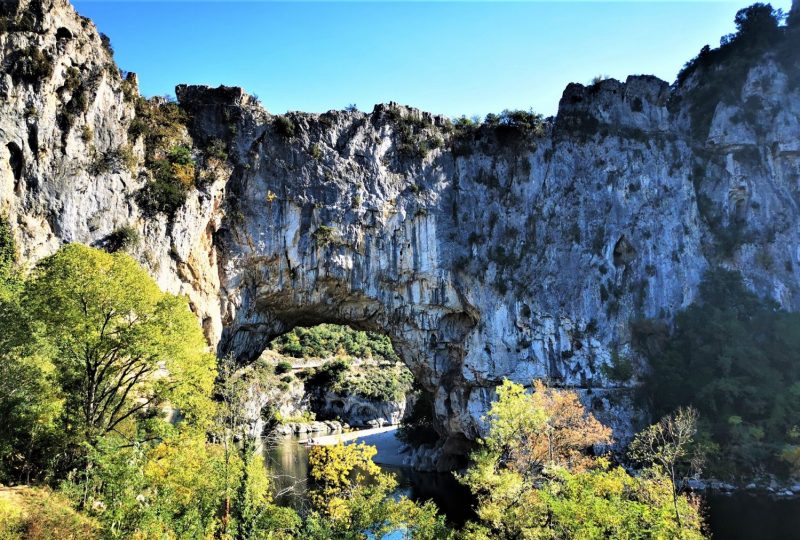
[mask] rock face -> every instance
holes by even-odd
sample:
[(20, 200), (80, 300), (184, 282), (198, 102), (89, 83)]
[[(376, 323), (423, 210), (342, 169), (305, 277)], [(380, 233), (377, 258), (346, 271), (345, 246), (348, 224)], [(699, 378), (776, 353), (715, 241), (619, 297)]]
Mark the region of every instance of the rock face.
[(388, 425), (399, 425), (404, 418), (409, 407), (406, 399), (394, 401), (379, 401), (367, 399), (357, 395), (342, 395), (332, 392), (327, 392), (324, 396), (324, 402), (321, 407), (323, 415), (338, 418), (352, 427), (365, 427), (376, 428)]
[[(210, 183), (192, 191), (176, 214), (145, 217), (135, 198), (147, 178), (142, 166), (98, 171), (92, 157), (127, 146), (141, 159), (143, 142), (127, 131), (135, 113), (121, 78), (93, 25), (62, 0), (4, 2), (4, 13), (34, 13), (32, 30), (13, 29), (0, 35), (0, 210), (12, 223), (22, 259), (29, 265), (69, 241), (101, 246), (121, 225), (137, 228), (142, 242), (132, 250), (166, 290), (188, 295), (212, 345), (246, 363), (256, 358), (271, 339), (295, 326), (331, 322), (387, 333), (421, 385), (434, 392), (438, 429), (454, 453), (482, 431), (481, 417), (503, 377), (526, 383), (535, 377), (582, 389), (596, 411), (622, 433), (632, 420), (626, 392), (636, 381), (612, 381), (608, 375), (613, 356), (630, 358), (639, 372), (643, 367), (631, 347), (631, 319), (669, 316), (693, 301), (704, 270), (715, 264), (739, 270), (750, 288), (792, 310), (800, 308), (800, 97), (796, 74), (768, 54), (750, 69), (736, 99), (707, 104), (709, 125), (698, 126), (688, 97), (703, 82), (698, 74), (675, 86), (646, 75), (566, 87), (557, 116), (532, 128), (502, 125), (462, 130), (446, 119), (394, 104), (376, 106), (371, 113), (336, 111), (320, 114), (270, 115), (240, 89), (179, 86), (176, 94), (188, 116), (188, 134), (201, 145), (215, 138), (224, 141), (229, 158)], [(52, 70), (20, 69), (20, 55), (32, 48), (47, 53)], [(83, 109), (72, 104), (71, 67), (88, 99)]]

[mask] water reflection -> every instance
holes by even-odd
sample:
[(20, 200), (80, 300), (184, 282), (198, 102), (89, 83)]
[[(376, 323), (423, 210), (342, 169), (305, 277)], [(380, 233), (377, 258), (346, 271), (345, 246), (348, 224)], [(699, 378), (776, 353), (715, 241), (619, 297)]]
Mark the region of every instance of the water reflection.
[[(404, 467), (382, 466), (383, 469), (394, 474), (398, 481), (398, 495), (404, 495), (415, 501), (422, 502), (430, 500), (434, 502), (452, 525), (462, 526), (468, 519), (475, 518), (472, 509), (472, 497), (468, 489), (459, 483), (451, 473), (418, 472)], [(307, 437), (285, 437), (265, 442), (264, 458), (277, 492), (276, 503), (301, 511), (307, 503), (308, 469), (308, 448), (302, 444)]]
[(264, 457), (266, 465), (275, 487), (277, 504), (293, 508), (299, 511), (303, 509), (307, 499), (308, 469), (308, 448), (302, 444), (307, 437), (280, 437), (264, 440)]
[(787, 540), (800, 538), (800, 499), (796, 498), (782, 499), (769, 496), (765, 494), (739, 493), (733, 495), (713, 494), (705, 495), (706, 517), (713, 540)]

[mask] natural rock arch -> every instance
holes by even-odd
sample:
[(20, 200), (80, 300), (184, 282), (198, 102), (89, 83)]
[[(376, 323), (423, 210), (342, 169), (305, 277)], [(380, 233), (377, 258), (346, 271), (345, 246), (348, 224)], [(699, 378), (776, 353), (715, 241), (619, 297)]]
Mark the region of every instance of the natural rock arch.
[[(362, 237), (362, 250), (353, 255), (336, 230), (330, 233), (335, 237), (321, 242), (313, 217), (291, 203), (272, 201), (269, 213), (276, 222), (265, 226), (261, 234), (294, 229), (290, 236), (281, 235), (245, 244), (262, 247), (259, 251), (234, 255), (230, 266), (237, 269), (223, 283), (223, 289), (236, 292), (223, 301), (225, 327), (219, 347), (220, 355), (232, 353), (243, 363), (255, 360), (274, 338), (298, 326), (312, 326), (323, 323), (347, 324), (355, 329), (379, 332), (389, 336), (397, 353), (411, 370), (417, 381), (436, 396), (437, 427), (442, 435), (465, 430), (477, 435), (474, 425), (454, 425), (465, 404), (452, 405), (451, 399), (460, 392), (469, 395), (469, 389), (464, 387), (460, 377), (465, 349), (464, 339), (477, 322), (473, 309), (464, 303), (448, 271), (427, 263), (436, 247), (432, 218), (423, 216), (407, 221), (398, 221), (389, 242), (383, 235)], [(218, 241), (226, 252), (234, 245), (241, 246), (241, 230), (234, 224), (232, 229), (221, 229)]]
[[(187, 194), (186, 202), (172, 215), (148, 216), (135, 202), (147, 178), (144, 170), (93, 172), (88, 155), (139, 146), (128, 128), (135, 113), (136, 78), (100, 77), (91, 96), (91, 112), (78, 120), (95, 134), (89, 141), (55, 121), (61, 111), (57, 96), (63, 77), (45, 75), (32, 84), (12, 78), (0, 132), (3, 144), (28, 142), (17, 183), (9, 162), (0, 159), (0, 209), (15, 227), (22, 261), (32, 263), (69, 241), (95, 245), (121, 227), (136, 227), (142, 242), (133, 252), (166, 291), (188, 295), (211, 344), (248, 362), (271, 338), (300, 322), (343, 322), (388, 333), (418, 379), (436, 391), (436, 410), (441, 430), (454, 445), (477, 434), (494, 387), (504, 378), (526, 383), (538, 377), (583, 390), (617, 428), (631, 420), (624, 397), (637, 380), (613, 381), (604, 372), (616, 354), (638, 359), (631, 347), (630, 320), (642, 317), (667, 318), (693, 301), (704, 270), (716, 264), (739, 270), (750, 288), (792, 310), (800, 309), (800, 214), (796, 202), (800, 157), (797, 89), (789, 85), (795, 74), (767, 55), (754, 63), (736, 100), (710, 104), (708, 125), (695, 125), (693, 89), (705, 83), (701, 70), (673, 86), (648, 75), (566, 87), (556, 116), (527, 129), (491, 122), (464, 131), (448, 120), (395, 104), (376, 106), (372, 112), (289, 113), (276, 118), (239, 88), (177, 87), (176, 94), (187, 115), (194, 149), (199, 153), (222, 141), (228, 158)], [(79, 66), (82, 75), (109, 62), (98, 33), (63, 0), (12, 3), (13, 14), (32, 6), (37, 33), (23, 32), (2, 53), (6, 66), (30, 46), (47, 51), (56, 66)], [(752, 97), (770, 105), (759, 118), (758, 137), (740, 118)], [(58, 27), (70, 30), (73, 40), (57, 39)], [(761, 265), (764, 253), (784, 264)], [(745, 236), (730, 236), (738, 224), (746, 227)]]

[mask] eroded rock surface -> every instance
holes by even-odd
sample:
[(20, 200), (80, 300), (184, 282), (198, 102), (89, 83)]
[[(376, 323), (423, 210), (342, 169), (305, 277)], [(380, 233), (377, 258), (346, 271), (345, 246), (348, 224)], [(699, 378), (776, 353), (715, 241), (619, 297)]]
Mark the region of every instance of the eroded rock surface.
[[(34, 13), (33, 28), (0, 34), (0, 210), (11, 221), (23, 261), (30, 265), (68, 241), (102, 246), (120, 226), (135, 227), (142, 241), (130, 250), (167, 290), (188, 295), (212, 345), (246, 363), (256, 358), (271, 339), (295, 326), (331, 322), (387, 333), (419, 382), (435, 393), (438, 428), (454, 452), (480, 433), (482, 417), (499, 381), (506, 377), (526, 384), (534, 377), (581, 388), (597, 412), (622, 432), (631, 422), (628, 390), (644, 367), (631, 346), (630, 320), (669, 316), (694, 300), (702, 273), (712, 264), (740, 270), (750, 288), (792, 310), (800, 308), (800, 97), (797, 74), (769, 54), (751, 68), (736, 100), (709, 104), (710, 125), (694, 126), (688, 95), (704, 81), (694, 75), (677, 87), (646, 75), (566, 87), (557, 116), (530, 130), (504, 125), (459, 131), (446, 119), (394, 104), (376, 106), (372, 112), (292, 113), (278, 119), (238, 88), (178, 87), (177, 98), (189, 117), (186, 136), (200, 147), (217, 138), (226, 144), (228, 160), (211, 168), (212, 180), (193, 190), (175, 215), (147, 215), (135, 197), (147, 180), (141, 139), (128, 133), (135, 114), (135, 78), (123, 80), (90, 20), (80, 18), (64, 0), (23, 1), (3, 4), (4, 14)], [(112, 160), (111, 170), (96, 170), (97, 158), (128, 147), (140, 162), (129, 169)], [(51, 70), (19, 69), (21, 51), (42, 50), (51, 61)], [(633, 379), (614, 382), (608, 375), (613, 356), (634, 361)], [(80, 88), (88, 102), (69, 105)]]

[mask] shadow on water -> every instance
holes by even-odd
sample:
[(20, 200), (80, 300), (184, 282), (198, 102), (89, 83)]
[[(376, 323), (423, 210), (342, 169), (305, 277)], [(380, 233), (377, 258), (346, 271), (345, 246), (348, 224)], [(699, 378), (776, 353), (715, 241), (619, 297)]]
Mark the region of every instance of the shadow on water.
[(800, 499), (796, 498), (785, 499), (775, 498), (765, 494), (737, 493), (732, 495), (716, 494), (708, 494), (704, 496), (706, 509), (705, 514), (713, 540), (781, 540), (800, 539)]
[(433, 501), (451, 525), (459, 527), (476, 518), (473, 508), (474, 499), (468, 488), (458, 482), (451, 473), (421, 472), (404, 467), (381, 466), (384, 470), (394, 473), (398, 480), (400, 494), (418, 502)]
[(301, 444), (307, 439), (298, 437), (283, 437), (276, 439), (264, 440), (264, 460), (275, 487), (277, 504), (293, 508), (298, 511), (302, 510), (307, 500), (308, 468), (308, 448)]

